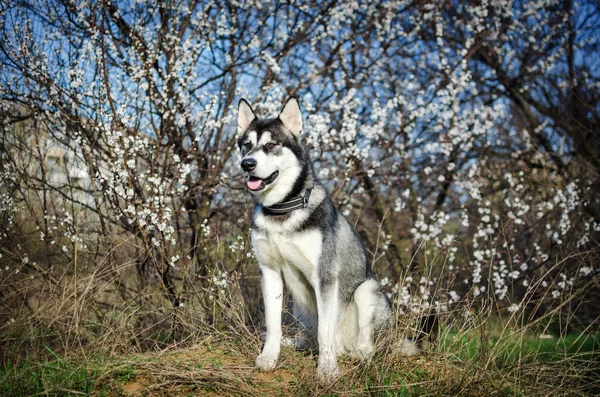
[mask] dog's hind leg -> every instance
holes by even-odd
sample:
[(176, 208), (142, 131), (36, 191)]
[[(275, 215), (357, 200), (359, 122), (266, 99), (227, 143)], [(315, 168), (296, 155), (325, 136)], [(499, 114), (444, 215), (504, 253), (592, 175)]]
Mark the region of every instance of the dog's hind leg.
[(265, 309), (266, 335), (266, 340), (262, 352), (256, 359), (256, 367), (263, 370), (271, 370), (275, 368), (280, 351), (282, 335), (281, 319), (282, 315), (283, 289), (283, 280), (280, 272), (267, 266), (260, 266), (262, 290)]
[(354, 301), (358, 309), (358, 324), (359, 330), (356, 350), (361, 359), (368, 359), (374, 354), (374, 335), (375, 331), (384, 326), (389, 320), (391, 313), (387, 302), (379, 290), (379, 286), (375, 280), (369, 279), (360, 284), (354, 293)]
[(374, 318), (375, 310), (374, 293), (378, 287), (374, 280), (368, 280), (359, 285), (359, 286), (354, 293), (354, 300), (358, 310), (358, 326), (359, 328), (357, 346), (357, 352), (362, 359), (367, 359), (371, 357), (374, 351), (373, 337), (374, 331)]

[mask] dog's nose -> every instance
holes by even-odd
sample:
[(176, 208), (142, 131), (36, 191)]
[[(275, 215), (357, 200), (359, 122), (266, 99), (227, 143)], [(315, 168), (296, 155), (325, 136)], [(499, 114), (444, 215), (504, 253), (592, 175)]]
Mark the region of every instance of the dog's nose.
[(247, 159), (243, 159), (241, 163), (241, 166), (243, 170), (248, 172), (254, 170), (256, 167), (257, 163), (255, 159), (251, 158), (245, 158)]

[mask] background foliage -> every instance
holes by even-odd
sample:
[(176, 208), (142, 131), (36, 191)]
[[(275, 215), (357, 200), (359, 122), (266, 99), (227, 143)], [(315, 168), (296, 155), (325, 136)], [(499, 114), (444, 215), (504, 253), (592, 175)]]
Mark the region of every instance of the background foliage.
[(261, 317), (256, 268), (248, 242), (252, 202), (242, 183), (235, 144), (235, 115), (238, 98), (247, 97), (263, 117), (276, 115), (287, 95), (299, 95), (305, 119), (304, 141), (311, 147), (318, 176), (332, 194), (335, 202), (356, 226), (373, 258), (372, 264), (401, 314), (436, 311), (451, 321), (461, 313), (492, 313), (555, 332), (598, 328), (598, 242), (600, 227), (600, 104), (600, 16), (597, 1), (325, 1), (321, 2), (207, 1), (3, 1), (0, 6), (1, 237), (0, 328), (5, 346), (26, 339), (25, 346), (60, 341), (60, 345), (111, 343), (111, 349), (162, 346), (227, 326), (257, 328)]

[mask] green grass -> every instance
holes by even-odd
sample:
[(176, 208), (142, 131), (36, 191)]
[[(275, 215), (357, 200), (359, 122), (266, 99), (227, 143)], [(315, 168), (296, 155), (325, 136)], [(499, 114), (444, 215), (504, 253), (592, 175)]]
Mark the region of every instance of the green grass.
[(8, 362), (0, 366), (0, 396), (4, 397), (41, 395), (58, 396), (92, 395), (100, 397), (107, 396), (118, 396), (122, 394), (115, 385), (122, 385), (136, 378), (136, 368), (132, 365), (115, 362), (111, 363), (111, 359), (98, 356), (83, 359), (80, 355), (63, 359), (45, 345), (45, 350), (50, 353), (46, 361), (38, 362), (28, 359), (18, 365)]
[(56, 396), (68, 396), (80, 393), (89, 394), (96, 389), (96, 380), (99, 374), (97, 367), (93, 364), (57, 359), (42, 363), (27, 362), (17, 367), (9, 364), (0, 370), (0, 396), (26, 396), (38, 394), (46, 394)]
[(488, 337), (486, 342), (482, 342), (480, 337), (473, 333), (464, 333), (459, 336), (456, 332), (450, 332), (440, 339), (440, 349), (445, 352), (451, 352), (455, 354), (462, 360), (475, 360), (493, 357), (504, 363), (511, 363), (522, 360), (529, 361), (548, 362), (561, 360), (568, 356), (587, 361), (592, 360), (600, 360), (600, 334), (584, 334), (576, 333), (550, 339), (541, 339), (535, 335), (527, 335), (511, 337)]

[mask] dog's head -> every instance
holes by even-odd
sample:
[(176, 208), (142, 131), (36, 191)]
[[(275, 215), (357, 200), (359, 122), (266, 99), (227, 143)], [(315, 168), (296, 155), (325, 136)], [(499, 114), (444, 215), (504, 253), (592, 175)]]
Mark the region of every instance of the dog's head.
[(259, 119), (248, 102), (244, 99), (240, 100), (238, 108), (238, 132), (240, 136), (238, 144), (242, 157), (241, 166), (248, 190), (267, 206), (282, 201), (296, 186), (301, 175), (307, 166), (303, 148), (299, 141), (299, 137), (302, 129), (302, 117), (298, 99), (293, 96), (286, 101), (278, 117), (269, 119)]

